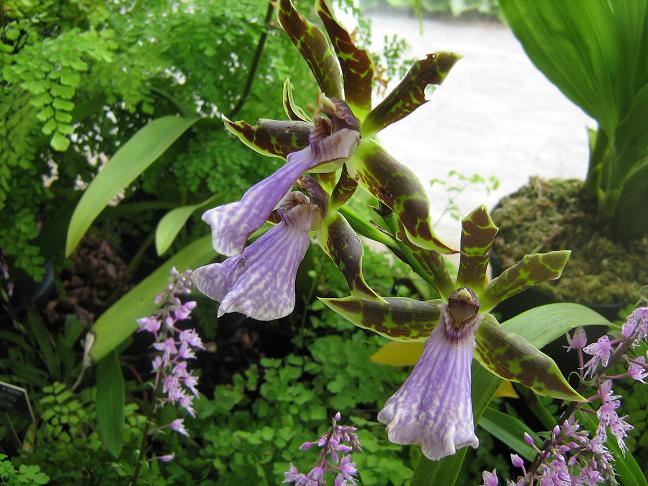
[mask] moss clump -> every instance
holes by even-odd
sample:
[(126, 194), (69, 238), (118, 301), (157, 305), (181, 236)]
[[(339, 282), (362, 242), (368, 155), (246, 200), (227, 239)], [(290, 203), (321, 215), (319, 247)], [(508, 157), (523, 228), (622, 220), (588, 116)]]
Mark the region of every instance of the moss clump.
[(637, 301), (639, 288), (648, 282), (648, 237), (625, 242), (614, 242), (597, 224), (595, 218), (595, 202), (584, 193), (582, 181), (557, 179), (547, 180), (533, 176), (528, 183), (513, 194), (502, 199), (491, 216), (500, 229), (495, 243), (493, 261), (495, 267), (506, 268), (515, 263), (527, 253), (544, 252), (563, 249), (572, 249), (572, 254), (560, 280), (542, 284), (537, 289), (555, 301), (572, 301), (599, 304), (631, 304)]

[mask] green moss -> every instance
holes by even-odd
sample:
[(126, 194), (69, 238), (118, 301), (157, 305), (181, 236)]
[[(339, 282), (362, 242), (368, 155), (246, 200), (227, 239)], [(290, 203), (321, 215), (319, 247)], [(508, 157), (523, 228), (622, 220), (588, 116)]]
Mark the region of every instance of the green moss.
[(648, 238), (622, 242), (612, 241), (603, 229), (598, 226), (595, 217), (595, 202), (584, 193), (582, 181), (556, 179), (548, 180), (532, 177), (528, 183), (513, 194), (502, 199), (491, 216), (500, 229), (494, 246), (494, 264), (506, 269), (528, 253), (565, 249), (571, 249), (573, 252), (560, 280), (543, 284), (537, 288), (557, 301), (574, 301), (601, 304), (618, 304), (627, 305), (635, 302), (639, 296), (639, 288), (648, 282)]

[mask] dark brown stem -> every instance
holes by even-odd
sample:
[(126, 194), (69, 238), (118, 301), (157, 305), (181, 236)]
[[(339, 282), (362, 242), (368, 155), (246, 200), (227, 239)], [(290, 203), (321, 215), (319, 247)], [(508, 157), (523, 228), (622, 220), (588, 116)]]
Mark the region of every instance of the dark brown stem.
[(269, 25), (275, 9), (276, 4), (273, 0), (269, 0), (264, 22), (264, 28), (260, 36), (252, 61), (246, 82), (241, 96), (234, 108), (227, 114), (227, 118), (232, 118), (241, 110), (247, 99), (251, 91), (255, 76), (260, 60), (268, 35)]

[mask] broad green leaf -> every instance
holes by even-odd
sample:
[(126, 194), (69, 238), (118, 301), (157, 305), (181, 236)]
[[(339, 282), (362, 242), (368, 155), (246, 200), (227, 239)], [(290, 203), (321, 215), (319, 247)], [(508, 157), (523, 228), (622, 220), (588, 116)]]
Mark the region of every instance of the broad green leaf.
[(157, 254), (162, 255), (169, 248), (184, 225), (191, 215), (197, 210), (213, 202), (216, 197), (212, 197), (200, 203), (176, 208), (170, 211), (162, 217), (157, 226), (155, 236), (155, 242)]
[(611, 229), (614, 235), (621, 241), (627, 241), (633, 238), (640, 237), (648, 232), (648, 211), (644, 210), (648, 196), (648, 158), (648, 153), (642, 163), (628, 174), (617, 197), (614, 210), (614, 215), (611, 219)]
[[(626, 486), (648, 486), (648, 481), (642, 471), (641, 467), (637, 462), (633, 455), (628, 451), (623, 453), (613, 435), (609, 433), (605, 444), (614, 457), (614, 468), (618, 476), (619, 484)], [(580, 423), (587, 427), (593, 434), (597, 428), (598, 422), (592, 413), (586, 413), (578, 412), (577, 416)]]
[(479, 295), (481, 290), (487, 282), (486, 270), (489, 262), (492, 245), (498, 230), (491, 218), (485, 206), (480, 206), (462, 220), (461, 253), (457, 281), (457, 287), (469, 287)]
[(426, 193), (421, 183), (416, 176), (410, 169), (393, 158), (375, 141), (369, 139), (361, 139), (358, 148), (347, 162), (347, 167), (351, 176), (359, 182), (362, 187), (372, 194), (384, 204), (393, 209), (402, 223), (408, 237), (411, 242), (423, 248), (444, 253), (452, 253), (452, 250), (435, 235), (430, 224), (430, 208)]
[(424, 342), (411, 342), (389, 341), (369, 358), (373, 362), (393, 366), (411, 366), (415, 365), (423, 352), (424, 346)]
[(330, 212), (322, 222), (319, 233), (319, 240), (322, 247), (327, 254), (333, 261), (342, 273), (347, 281), (351, 294), (357, 298), (384, 301), (365, 282), (362, 271), (363, 245), (359, 238), (344, 217), (339, 212)]
[(500, 7), (504, 17), (533, 63), (570, 99), (599, 122), (609, 136), (613, 134), (619, 117), (618, 94), (619, 58), (620, 54), (611, 2), (599, 0), (589, 0), (585, 2), (574, 2), (559, 0), (528, 1), (524, 0), (500, 0)]
[(289, 153), (297, 151), (309, 145), (310, 132), (313, 124), (301, 121), (283, 121), (260, 119), (255, 127), (242, 120), (234, 122), (222, 116), (226, 128), (247, 146), (259, 153), (267, 156), (285, 158)]
[(97, 426), (102, 442), (111, 455), (116, 458), (120, 455), (123, 444), (122, 434), (124, 426), (125, 387), (118, 355), (114, 350), (98, 362), (96, 380), (97, 391), (96, 396), (96, 406)]
[(510, 267), (488, 284), (479, 296), (481, 304), (481, 311), (486, 312), (502, 301), (542, 282), (559, 278), (566, 263), (571, 253), (568, 249), (539, 254), (525, 255), (521, 261)]
[(375, 300), (361, 299), (352, 296), (344, 298), (320, 298), (319, 300), (357, 326), (366, 329), (373, 331), (390, 339), (398, 341), (425, 341), (429, 336), (438, 322), (440, 314), (439, 305), (443, 302), (439, 300), (421, 301), (407, 298), (391, 297), (385, 297), (383, 302)]
[(535, 458), (536, 454), (535, 450), (524, 441), (524, 433), (528, 434), (535, 439), (536, 444), (540, 445), (541, 441), (536, 438), (534, 431), (518, 418), (507, 414), (493, 408), (489, 407), (479, 421), (479, 425), (515, 452), (519, 454), (530, 462)]
[(89, 185), (76, 207), (69, 224), (66, 246), (66, 257), (72, 253), (94, 220), (115, 196), (129, 185), (157, 159), (174, 142), (192, 125), (199, 119), (168, 116), (154, 120), (141, 129), (123, 145)]
[(521, 383), (540, 395), (566, 400), (585, 401), (582, 397), (571, 387), (552, 358), (543, 353), (521, 336), (507, 332), (496, 320), (492, 315), (486, 314), (477, 331), (475, 358), (488, 369), (502, 379)]
[[(502, 323), (502, 328), (508, 332), (515, 332), (535, 346), (541, 348), (548, 343), (563, 335), (568, 330), (576, 327), (604, 323), (608, 322), (603, 316), (581, 305), (575, 304), (550, 304), (532, 309), (512, 319)], [(418, 463), (411, 485), (416, 486), (436, 486), (440, 484), (447, 486), (454, 486), (461, 469), (467, 450), (463, 447), (455, 455), (447, 457), (439, 461), (431, 461), (422, 456)], [(472, 368), (473, 412), (474, 420), (478, 423), (495, 393), (502, 380), (488, 371), (475, 360)]]
[(312, 119), (308, 116), (304, 110), (295, 103), (293, 96), (293, 88), (289, 79), (286, 79), (284, 83), (283, 94), (283, 102), (284, 110), (289, 119), (293, 121), (301, 121), (309, 123), (312, 123)]
[(326, 38), (317, 26), (303, 17), (294, 7), (291, 0), (279, 0), (278, 20), (280, 24), (311, 69), (322, 92), (330, 98), (344, 99), (342, 87), (342, 76), (337, 59)]
[(357, 48), (348, 32), (337, 20), (326, 0), (317, 0), (317, 12), (321, 18), (338, 58), (343, 75), (345, 99), (357, 118), (362, 119), (368, 113), (371, 108), (372, 84), (374, 69), (373, 62), (367, 50)]
[(181, 272), (187, 269), (193, 269), (210, 261), (216, 255), (211, 245), (211, 235), (207, 235), (191, 243), (163, 264), (120, 299), (102, 314), (89, 331), (95, 336), (95, 342), (90, 352), (90, 357), (95, 361), (100, 360), (124, 341), (137, 329), (136, 319), (149, 315), (154, 312), (157, 307), (154, 301), (155, 296), (165, 288), (169, 280), (169, 273), (172, 267), (175, 267)]
[(426, 88), (430, 85), (440, 85), (444, 80), (453, 66), (461, 58), (457, 54), (446, 52), (429, 53), (425, 58), (415, 62), (399, 85), (376, 107), (371, 111), (363, 121), (361, 130), (364, 137), (372, 136), (389, 125), (405, 117), (428, 101), (426, 97)]

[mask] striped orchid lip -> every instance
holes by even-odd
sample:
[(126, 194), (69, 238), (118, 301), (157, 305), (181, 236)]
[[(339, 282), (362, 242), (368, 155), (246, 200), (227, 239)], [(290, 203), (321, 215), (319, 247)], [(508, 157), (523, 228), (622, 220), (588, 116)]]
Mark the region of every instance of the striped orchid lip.
[(239, 201), (220, 206), (209, 210), (203, 214), (202, 219), (211, 226), (213, 247), (219, 253), (229, 256), (240, 254), (243, 250), (250, 234), (263, 225), (279, 202), (288, 192), (302, 174), (322, 164), (339, 160), (343, 163), (355, 148), (359, 139), (359, 132), (344, 128), (318, 141), (317, 155), (314, 154), (312, 148), (308, 147), (288, 155), (286, 164), (270, 176), (251, 187)]
[(257, 320), (268, 321), (287, 316), (295, 307), (295, 278), (297, 270), (309, 245), (308, 233), (321, 219), (319, 207), (311, 202), (308, 197), (298, 192), (291, 192), (280, 202), (277, 212), (282, 220), (245, 249), (241, 254), (229, 258), (223, 262), (200, 267), (193, 272), (193, 280), (197, 288), (205, 295), (221, 303), (217, 315), (234, 312), (238, 312)]
[[(390, 398), (378, 415), (378, 420), (386, 425), (389, 441), (400, 444), (418, 444), (427, 458), (437, 460), (455, 453), (457, 449), (467, 446), (478, 447), (479, 443), (474, 431), (471, 391), (471, 367), (475, 346), (475, 335), (482, 318), (478, 313), (479, 307), (474, 308), (473, 292), (468, 289), (459, 289), (450, 296), (449, 303), (440, 306), (441, 314), (439, 322), (426, 342), (423, 353), (410, 375), (398, 391)], [(460, 321), (456, 319), (457, 314), (464, 318)]]

